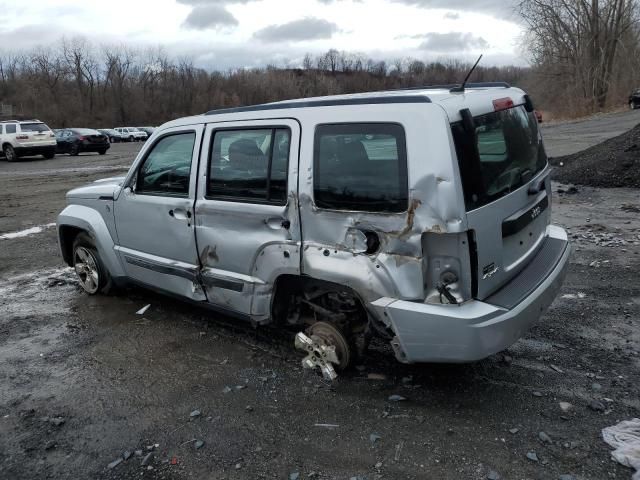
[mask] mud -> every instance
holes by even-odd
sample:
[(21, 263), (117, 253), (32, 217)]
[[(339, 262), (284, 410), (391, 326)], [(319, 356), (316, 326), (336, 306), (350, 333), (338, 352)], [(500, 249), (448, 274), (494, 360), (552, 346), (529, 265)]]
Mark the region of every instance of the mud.
[[(115, 296), (88, 297), (80, 291), (58, 254), (54, 229), (0, 242), (0, 479), (286, 479), (297, 471), (299, 478), (342, 479), (485, 479), (492, 469), (506, 479), (557, 479), (561, 473), (580, 479), (630, 478), (631, 472), (610, 460), (609, 448), (601, 439), (602, 428), (640, 415), (640, 332), (640, 220), (633, 208), (640, 208), (637, 190), (582, 188), (575, 194), (554, 196), (554, 221), (569, 228), (574, 248), (570, 271), (560, 296), (540, 322), (509, 350), (473, 365), (398, 365), (389, 347), (374, 343), (369, 358), (331, 384), (300, 367), (300, 358), (293, 348), (293, 332), (250, 327), (236, 320), (140, 289), (127, 290)], [(130, 162), (138, 145), (115, 145), (106, 157), (89, 155), (15, 164), (0, 163), (0, 235), (51, 223), (64, 204), (64, 191), (106, 174), (94, 167), (118, 168)], [(595, 412), (587, 407), (593, 399), (604, 403), (605, 412)], [(549, 444), (538, 439), (542, 430), (553, 440)], [(107, 468), (127, 451), (128, 460)], [(146, 304), (152, 305), (142, 316), (135, 313)], [(401, 395), (407, 401), (391, 402), (391, 395)], [(527, 459), (527, 452), (536, 452), (538, 462)], [(562, 401), (572, 405), (566, 412), (559, 406)]]

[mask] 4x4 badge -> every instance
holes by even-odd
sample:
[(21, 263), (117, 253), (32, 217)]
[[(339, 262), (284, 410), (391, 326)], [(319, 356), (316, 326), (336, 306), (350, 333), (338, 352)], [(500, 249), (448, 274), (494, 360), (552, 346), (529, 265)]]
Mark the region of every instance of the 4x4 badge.
[(494, 262), (490, 264), (483, 267), (483, 275), (482, 279), (485, 280), (492, 277), (495, 274), (499, 271), (500, 267), (496, 267)]

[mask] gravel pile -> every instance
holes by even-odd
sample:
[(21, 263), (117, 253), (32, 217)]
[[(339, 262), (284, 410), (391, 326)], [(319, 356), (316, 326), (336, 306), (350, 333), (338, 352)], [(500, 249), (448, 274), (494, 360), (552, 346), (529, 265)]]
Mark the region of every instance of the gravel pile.
[(629, 187), (640, 188), (640, 125), (636, 125), (632, 130), (578, 153), (561, 157), (550, 158), (550, 163), (555, 167), (552, 173), (552, 178), (558, 182), (597, 187)]

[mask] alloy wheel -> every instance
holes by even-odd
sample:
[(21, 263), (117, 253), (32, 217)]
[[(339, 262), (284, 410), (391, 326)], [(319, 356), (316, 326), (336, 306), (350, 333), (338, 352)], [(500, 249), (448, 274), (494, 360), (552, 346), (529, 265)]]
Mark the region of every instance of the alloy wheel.
[(88, 294), (94, 294), (98, 291), (99, 285), (99, 273), (97, 265), (97, 261), (94, 255), (91, 251), (84, 247), (78, 246), (74, 253), (74, 267), (82, 287)]

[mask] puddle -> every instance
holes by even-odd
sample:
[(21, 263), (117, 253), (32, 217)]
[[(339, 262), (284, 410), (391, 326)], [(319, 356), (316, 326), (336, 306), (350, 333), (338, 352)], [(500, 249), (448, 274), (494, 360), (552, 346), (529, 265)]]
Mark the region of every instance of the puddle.
[(0, 235), (0, 240), (7, 239), (12, 239), (25, 237), (40, 233), (47, 229), (55, 227), (56, 223), (50, 223), (43, 225), (35, 226), (27, 229), (15, 232), (11, 232), (4, 234)]
[(0, 281), (0, 296), (4, 301), (0, 305), (0, 310), (3, 318), (20, 318), (35, 315), (44, 315), (65, 314), (70, 312), (71, 308), (69, 300), (76, 295), (78, 288), (74, 270), (70, 267), (65, 267), (31, 272), (11, 277)]

